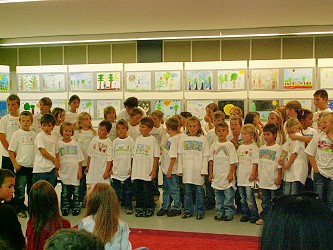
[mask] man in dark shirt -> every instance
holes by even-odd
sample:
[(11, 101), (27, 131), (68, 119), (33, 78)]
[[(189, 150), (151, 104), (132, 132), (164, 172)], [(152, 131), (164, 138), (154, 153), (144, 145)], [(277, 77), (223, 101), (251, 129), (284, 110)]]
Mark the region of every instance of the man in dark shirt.
[(25, 248), (25, 239), (23, 235), (20, 222), (19, 222), (15, 211), (13, 207), (9, 205), (3, 203), (4, 201), (8, 202), (13, 198), (15, 182), (15, 175), (12, 171), (4, 169), (0, 169), (0, 239), (7, 242), (9, 246), (10, 245), (12, 249), (20, 249), (20, 250)]

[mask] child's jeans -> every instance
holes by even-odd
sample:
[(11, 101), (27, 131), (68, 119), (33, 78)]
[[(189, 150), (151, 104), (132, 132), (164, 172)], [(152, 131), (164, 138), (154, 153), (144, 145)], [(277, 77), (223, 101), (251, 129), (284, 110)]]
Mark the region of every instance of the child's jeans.
[(79, 200), (80, 202), (84, 202), (85, 196), (86, 196), (87, 188), (86, 179), (86, 175), (84, 173), (86, 169), (86, 166), (82, 166), (82, 178), (80, 179), (79, 194)]
[(40, 173), (33, 173), (33, 183), (35, 183), (40, 180), (44, 180), (49, 182), (53, 187), (56, 187), (57, 183), (57, 177), (55, 172), (55, 168), (53, 168), (50, 172)]
[(261, 189), (262, 191), (262, 209), (261, 216), (264, 220), (268, 214), (271, 209), (271, 201), (273, 198), (278, 196), (282, 194), (281, 193), (280, 189), (275, 190), (265, 189)]
[[(128, 209), (132, 209), (132, 184), (131, 179), (130, 177), (123, 181), (123, 182), (117, 179), (112, 178), (112, 185), (117, 195), (119, 203), (122, 199), (124, 202), (125, 208)], [(122, 196), (123, 194), (123, 198)]]
[[(193, 214), (194, 212), (198, 215), (203, 215), (205, 214), (204, 197), (205, 196), (204, 189), (202, 185), (198, 185), (185, 183), (185, 189), (184, 206), (184, 210), (185, 212)], [(195, 197), (195, 208), (194, 205), (194, 201), (193, 197)]]
[(223, 190), (214, 189), (216, 202), (216, 207), (217, 215), (225, 216), (229, 217), (233, 217), (235, 213), (235, 204), (234, 206), (235, 198), (235, 191), (233, 187), (230, 187), (229, 189)]
[(249, 186), (238, 186), (238, 188), (241, 198), (241, 210), (242, 216), (245, 216), (252, 219), (259, 219), (258, 209), (255, 196), (255, 189)]
[[(319, 173), (314, 173), (314, 179), (313, 188), (314, 192), (318, 194), (320, 199), (323, 201), (327, 200), (326, 201), (327, 205), (333, 212), (333, 180), (329, 178), (325, 177), (318, 172)], [(326, 194), (326, 200), (324, 195), (324, 194)]]
[(297, 194), (301, 193), (304, 189), (304, 185), (301, 182), (297, 181), (293, 182), (289, 182), (285, 181), (284, 183), (284, 187), (283, 191), (285, 195), (290, 195)]
[(171, 178), (167, 178), (165, 174), (163, 172), (163, 187), (162, 185), (163, 191), (163, 204), (162, 208), (167, 211), (171, 206), (172, 199), (174, 201), (173, 210), (181, 210), (180, 195), (179, 178), (180, 177), (174, 174), (171, 175)]
[(79, 186), (69, 185), (63, 184), (62, 182), (61, 201), (61, 211), (67, 210), (68, 211), (72, 208), (73, 211), (80, 211), (79, 191)]
[(148, 181), (140, 180), (137, 179), (133, 181), (134, 190), (136, 201), (136, 211), (137, 211), (149, 210), (154, 211), (155, 204), (154, 206), (154, 200), (152, 190), (152, 185), (153, 185), (152, 181)]
[(32, 167), (28, 168), (28, 167), (21, 166), (20, 171), (19, 169), (16, 173), (15, 190), (15, 196), (14, 198), (17, 211), (24, 209), (25, 193), (25, 187), (27, 187), (27, 194), (28, 196), (32, 185), (32, 176), (33, 176), (32, 172), (33, 168)]

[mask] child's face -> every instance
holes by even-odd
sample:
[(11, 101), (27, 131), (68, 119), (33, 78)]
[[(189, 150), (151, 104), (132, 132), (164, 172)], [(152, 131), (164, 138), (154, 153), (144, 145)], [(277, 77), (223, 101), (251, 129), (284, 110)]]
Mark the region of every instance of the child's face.
[(39, 106), (40, 112), (42, 115), (48, 113), (49, 113), (51, 107), (47, 105), (46, 106), (43, 102), (39, 102)]
[(227, 127), (219, 126), (215, 129), (215, 133), (219, 140), (220, 141), (226, 141), (227, 136), (229, 133), (229, 131)]
[(309, 127), (311, 127), (313, 123), (313, 114), (312, 113), (308, 115), (304, 120), (304, 126)]
[(133, 126), (134, 124), (134, 126), (138, 125), (142, 117), (142, 115), (141, 114), (137, 114), (133, 116), (131, 116), (131, 125)]
[(161, 123), (161, 119), (155, 115), (151, 115), (153, 116), (151, 117), (154, 123), (154, 127), (158, 128), (159, 126), (160, 128)]
[(80, 121), (82, 126), (82, 127), (86, 128), (88, 127), (90, 128), (92, 124), (91, 118), (90, 116), (86, 116)]
[(210, 108), (206, 108), (206, 116), (207, 116), (211, 118), (213, 117), (213, 113), (214, 113), (212, 109)]
[(197, 136), (198, 134), (198, 132), (200, 128), (200, 126), (197, 121), (188, 121), (187, 126), (188, 131), (190, 136)]
[(275, 142), (275, 140), (276, 134), (273, 134), (273, 133), (269, 131), (265, 131), (264, 133), (263, 131), (264, 141), (265, 139), (266, 143), (271, 144)]
[(71, 137), (73, 133), (73, 126), (64, 126), (63, 129), (62, 134), (63, 132), (63, 139), (71, 139)]
[(150, 131), (153, 130), (146, 125), (140, 123), (139, 128), (140, 134), (145, 137), (149, 136), (150, 135)]
[(231, 120), (230, 123), (230, 128), (233, 134), (239, 134), (241, 129), (241, 126), (238, 120)]
[(45, 133), (50, 135), (52, 131), (54, 126), (53, 125), (52, 123), (43, 123), (42, 125), (41, 123), (41, 128)]
[(250, 142), (252, 141), (254, 137), (253, 134), (246, 131), (242, 131), (244, 132), (241, 132), (241, 137), (245, 144), (246, 143)]
[(32, 120), (30, 116), (21, 115), (20, 118), (20, 125), (22, 129), (22, 130), (29, 131), (32, 123)]
[(332, 119), (332, 116), (331, 115), (327, 115), (321, 118), (321, 127), (322, 131), (324, 131), (326, 133), (331, 129), (333, 124), (332, 124), (330, 120)]
[(123, 125), (120, 124), (116, 126), (117, 135), (121, 138), (126, 138), (127, 136), (128, 129)]
[(278, 125), (279, 123), (279, 119), (277, 115), (272, 113), (270, 113), (268, 117), (268, 122), (269, 124), (273, 124)]
[(98, 131), (98, 135), (100, 139), (106, 139), (109, 132), (108, 132), (106, 127), (104, 126), (99, 126)]
[(230, 116), (229, 114), (230, 118), (232, 118), (239, 117), (240, 119), (240, 113), (236, 110), (231, 110), (230, 112)]
[(292, 135), (296, 133), (300, 132), (300, 129), (295, 126), (290, 127), (292, 128), (287, 128), (287, 133), (288, 135)]
[(116, 113), (112, 111), (111, 110), (108, 114), (107, 112), (106, 119), (107, 120), (111, 122), (114, 122), (116, 118)]
[(181, 125), (184, 127), (188, 126), (187, 125), (187, 118), (183, 117), (182, 118)]
[(295, 117), (293, 118), (297, 118), (297, 114), (295, 110), (291, 108), (286, 108), (286, 114), (288, 118)]
[(3, 200), (8, 202), (9, 201), (13, 198), (15, 182), (15, 178), (11, 177), (6, 177), (4, 180), (3, 184), (0, 187), (0, 201), (4, 201)]
[(223, 117), (216, 117), (218, 118), (214, 119), (213, 123), (215, 127), (218, 123), (219, 123), (224, 121)]
[(63, 123), (65, 119), (66, 113), (64, 110), (60, 115), (59, 118), (59, 122), (62, 123)]
[(315, 96), (314, 97), (314, 105), (318, 108), (320, 109), (322, 107), (326, 107), (328, 100), (325, 98), (323, 98), (318, 95), (317, 95)]
[(80, 106), (80, 101), (78, 100), (73, 100), (73, 101), (69, 103), (70, 108), (72, 112), (76, 112), (76, 111)]
[(10, 100), (8, 101), (7, 102), (7, 107), (9, 114), (17, 114), (18, 111), (20, 106), (16, 101), (17, 100)]

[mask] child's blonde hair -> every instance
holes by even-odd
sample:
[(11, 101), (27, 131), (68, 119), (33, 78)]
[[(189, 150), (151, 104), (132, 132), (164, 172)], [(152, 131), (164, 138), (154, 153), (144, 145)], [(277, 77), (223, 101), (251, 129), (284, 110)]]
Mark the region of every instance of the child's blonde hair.
[(131, 117), (139, 114), (142, 115), (143, 115), (143, 111), (139, 108), (135, 107), (137, 108), (133, 108), (130, 112), (130, 115)]
[(241, 108), (237, 106), (232, 107), (230, 110), (230, 114), (232, 111), (236, 111), (239, 115), (240, 119), (241, 118), (243, 117), (243, 113)]
[(295, 127), (301, 130), (302, 130), (303, 126), (299, 120), (293, 117), (292, 117), (288, 119), (286, 123), (286, 128), (288, 129), (292, 129), (290, 128)]
[(280, 112), (276, 111), (271, 111), (270, 114), (273, 114), (277, 116), (278, 117), (278, 121), (279, 123), (275, 126), (278, 128), (278, 132), (280, 132), (281, 138), (281, 145), (282, 145), (286, 142), (286, 138), (284, 129), (284, 125), (282, 116)]
[(215, 111), (213, 114), (213, 121), (219, 118), (222, 118), (223, 122), (225, 120), (225, 116), (224, 112), (220, 111)]
[(175, 117), (170, 117), (172, 118), (168, 118), (166, 121), (166, 127), (171, 129), (173, 131), (178, 131), (180, 123), (179, 119)]
[(333, 112), (321, 112), (324, 113), (321, 117), (322, 118), (328, 117), (329, 115), (329, 122), (333, 124)]
[[(75, 130), (79, 130), (80, 134), (81, 133), (82, 127), (82, 120), (86, 118), (86, 117), (90, 117), (91, 119), (91, 115), (87, 112), (82, 112), (80, 113), (79, 113), (78, 117), (78, 121), (79, 122), (75, 123), (74, 128)], [(96, 132), (92, 125), (91, 125), (90, 129), (92, 130), (94, 137), (96, 134)]]
[(57, 122), (58, 120), (59, 115), (60, 115), (64, 112), (66, 111), (62, 108), (60, 107), (55, 107), (52, 111), (51, 113), (55, 118)]
[(276, 106), (275, 110), (273, 111), (279, 112), (281, 115), (283, 123), (285, 123), (287, 119), (286, 109), (287, 108), (283, 105), (279, 106)]
[(205, 109), (210, 109), (214, 112), (218, 111), (218, 107), (216, 103), (211, 103), (207, 105)]
[(119, 119), (121, 120), (117, 121), (116, 126), (116, 128), (121, 125), (123, 126), (128, 130), (129, 130), (129, 126), (127, 121), (123, 119)]
[[(197, 122), (199, 129), (197, 133), (197, 136), (204, 135), (204, 132), (203, 132), (199, 118), (198, 118), (194, 116), (193, 116), (187, 119), (187, 126), (189, 122)], [(186, 135), (189, 135), (189, 131), (185, 132), (188, 134)]]
[(160, 119), (162, 125), (163, 123), (164, 125), (163, 115), (162, 111), (158, 110), (154, 110), (151, 114), (151, 118), (153, 115)]
[(242, 134), (242, 132), (246, 132), (253, 135), (253, 141), (258, 147), (259, 145), (259, 138), (258, 133), (254, 125), (250, 123), (249, 123), (247, 124), (246, 124), (242, 127), (241, 132)]
[(101, 183), (95, 183), (91, 188), (90, 192), (88, 192), (87, 198), (86, 207), (83, 212), (83, 217), (93, 216), (95, 223), (93, 234), (97, 235), (102, 241), (105, 244), (112, 241), (114, 237), (118, 230), (120, 213), (120, 208), (119, 204), (118, 199), (113, 188), (109, 184)]
[(112, 106), (108, 106), (104, 108), (104, 119), (107, 119), (107, 115), (111, 112), (114, 112), (115, 114), (115, 120), (117, 118), (116, 111), (114, 107)]
[(61, 124), (60, 129), (60, 135), (63, 136), (63, 133), (64, 127), (71, 127), (72, 129), (72, 137), (74, 134), (74, 127), (72, 123), (68, 122), (63, 122), (65, 123)]

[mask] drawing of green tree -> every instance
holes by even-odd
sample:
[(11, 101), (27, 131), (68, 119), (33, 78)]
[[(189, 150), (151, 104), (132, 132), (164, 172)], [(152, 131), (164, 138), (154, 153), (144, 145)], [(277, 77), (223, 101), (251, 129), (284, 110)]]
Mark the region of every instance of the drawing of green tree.
[(108, 74), (110, 85), (110, 89), (112, 89), (112, 83), (114, 79), (113, 75), (114, 76), (115, 75), (111, 73), (109, 74)]
[(29, 103), (28, 102), (24, 104), (24, 110), (29, 111), (31, 107)]
[(38, 77), (34, 75), (33, 75), (30, 81), (31, 85), (31, 90), (34, 91), (38, 91), (39, 85)]
[(93, 102), (91, 101), (87, 101), (85, 104), (85, 109), (89, 109), (89, 112), (88, 111), (89, 115), (91, 113), (91, 109), (90, 109), (93, 105)]
[(212, 79), (212, 78), (209, 74), (208, 79), (209, 85), (209, 89), (213, 89), (211, 87)]
[(85, 89), (85, 85), (86, 83), (85, 79), (82, 79), (81, 84), (82, 88), (80, 89)]
[(230, 77), (230, 78), (233, 83), (233, 88), (236, 88), (236, 81), (238, 78), (238, 74), (236, 73), (232, 73)]
[(194, 78), (195, 90), (198, 90), (198, 78), (196, 77)]
[(223, 73), (222, 75), (221, 73), (218, 77), (218, 82), (220, 86), (219, 89), (222, 89), (222, 85), (224, 81)]
[(102, 89), (102, 83), (104, 80), (104, 74), (98, 74), (99, 89)]
[(163, 81), (162, 80), (158, 80), (156, 86), (158, 89), (159, 91), (163, 86)]
[(190, 91), (191, 89), (192, 79), (190, 78), (188, 78), (189, 88)]
[(179, 105), (177, 104), (174, 105), (175, 113), (176, 115), (178, 108), (179, 110)]
[(156, 109), (158, 110), (162, 110), (162, 108), (161, 101), (156, 104)]
[[(165, 72), (167, 73), (163, 73), (165, 74), (163, 75), (165, 79), (166, 84), (164, 85), (168, 86), (168, 82), (171, 76), (171, 72)], [(171, 88), (170, 89), (171, 91)]]

